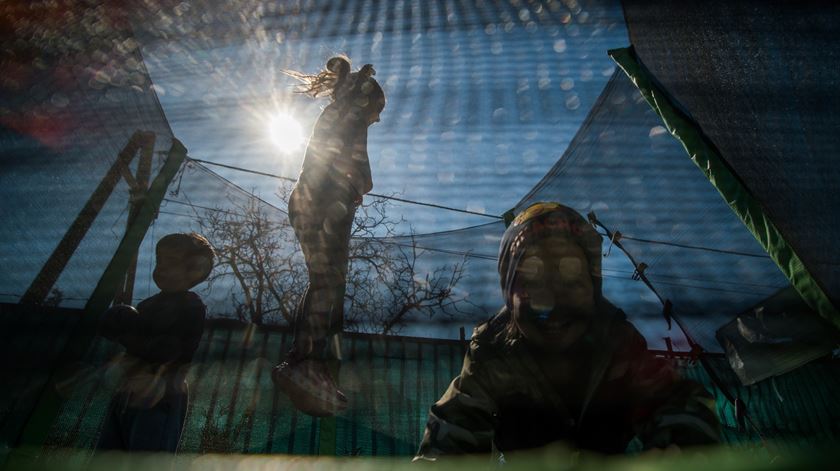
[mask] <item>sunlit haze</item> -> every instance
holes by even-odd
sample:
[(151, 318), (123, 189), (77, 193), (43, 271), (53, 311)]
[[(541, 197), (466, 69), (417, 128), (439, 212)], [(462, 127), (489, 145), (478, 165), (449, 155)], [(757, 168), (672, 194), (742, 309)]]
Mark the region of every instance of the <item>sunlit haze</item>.
[(301, 126), (293, 117), (285, 113), (277, 113), (268, 120), (267, 132), (271, 141), (279, 151), (285, 154), (293, 153), (301, 148), (304, 142), (304, 138)]

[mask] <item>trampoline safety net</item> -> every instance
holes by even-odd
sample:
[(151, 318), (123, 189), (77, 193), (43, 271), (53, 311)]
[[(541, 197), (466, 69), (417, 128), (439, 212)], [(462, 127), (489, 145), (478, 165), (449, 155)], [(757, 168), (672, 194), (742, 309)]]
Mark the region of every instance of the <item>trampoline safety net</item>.
[[(428, 409), (459, 369), (467, 334), (502, 306), (496, 263), (506, 213), (540, 201), (558, 201), (598, 221), (603, 236), (604, 292), (644, 334), (651, 348), (723, 352), (719, 330), (746, 314), (774, 310), (814, 316), (801, 302), (777, 305), (792, 284), (674, 138), (634, 84), (605, 53), (631, 43), (654, 80), (709, 141), (770, 218), (833, 305), (838, 307), (837, 214), (838, 167), (830, 161), (837, 138), (837, 9), (755, 2), (698, 2), (675, 7), (668, 2), (592, 0), (411, 1), (177, 2), (150, 0), (123, 7), (105, 2), (71, 0), (48, 3), (8, 2), (0, 5), (0, 197), (4, 224), (0, 228), (0, 298), (10, 389), (3, 392), (1, 441), (12, 447), (51, 374), (62, 377), (61, 408), (45, 439), (51, 449), (92, 449), (120, 372), (110, 366), (118, 346), (97, 338), (69, 376), (52, 370), (144, 196), (178, 140), (190, 153), (170, 183), (115, 299), (135, 304), (159, 291), (152, 280), (155, 244), (164, 234), (192, 231), (206, 235), (217, 250), (217, 263), (208, 281), (196, 287), (212, 318), (190, 371), (191, 401), (181, 451), (319, 454), (320, 421), (298, 413), (272, 387), (268, 373), (290, 346), (289, 324), (308, 278), (286, 205), (302, 160), (305, 137), (324, 103), (296, 95), (283, 70), (315, 71), (334, 53), (346, 53), (359, 64), (373, 63), (388, 100), (382, 122), (371, 128), (369, 142), (374, 188), (359, 211), (352, 238), (341, 382), (357, 400), (334, 424), (336, 455), (411, 455), (418, 444)], [(837, 435), (836, 365), (826, 360), (747, 388), (721, 355), (712, 355), (706, 371), (689, 360), (677, 360), (682, 372), (715, 391), (726, 440), (733, 444), (759, 441), (724, 395), (739, 397), (765, 436), (804, 446), (809, 440), (831, 440)], [(294, 132), (280, 140), (266, 130), (279, 110), (295, 119)], [(805, 363), (802, 353), (778, 353), (787, 366)], [(707, 375), (710, 367), (730, 392)]]

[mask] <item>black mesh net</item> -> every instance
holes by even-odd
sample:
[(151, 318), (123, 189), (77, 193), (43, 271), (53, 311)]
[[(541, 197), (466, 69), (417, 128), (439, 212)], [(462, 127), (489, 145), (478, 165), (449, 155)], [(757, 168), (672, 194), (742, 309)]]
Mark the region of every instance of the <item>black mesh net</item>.
[(838, 227), (837, 208), (840, 201), (836, 188), (840, 172), (832, 157), (837, 139), (839, 98), (834, 92), (838, 84), (836, 39), (840, 33), (840, 11), (821, 2), (776, 3), (769, 5), (764, 2), (719, 2), (687, 4), (675, 8), (668, 2), (628, 1), (625, 5), (630, 37), (641, 59), (664, 87), (690, 114), (796, 252), (835, 306), (840, 302), (840, 266), (833, 236)]
[[(64, 2), (60, 5), (7, 3), (3, 7), (4, 36), (2, 54), (4, 77), (0, 90), (0, 132), (2, 136), (0, 188), (4, 223), (0, 233), (0, 262), (5, 268), (0, 276), (1, 296), (5, 302), (17, 302), (30, 288), (40, 292), (38, 302), (49, 296), (53, 303), (71, 306), (83, 305), (110, 260), (124, 232), (128, 219), (129, 189), (124, 179), (105, 177), (136, 131), (154, 133), (152, 167), (158, 167), (162, 160), (160, 152), (169, 149), (172, 135), (141, 57), (140, 46), (129, 29), (125, 11), (88, 8), (84, 2)], [(99, 200), (97, 218), (83, 218), (88, 230), (65, 235), (104, 178), (110, 183), (111, 198)], [(67, 268), (53, 272), (61, 277), (39, 285), (33, 281), (63, 238), (75, 240), (77, 244), (55, 254)], [(130, 162), (131, 173), (136, 174), (139, 157)]]
[[(674, 304), (675, 314), (685, 320), (691, 334), (706, 349), (719, 349), (713, 333), (726, 320), (760, 302), (788, 284), (776, 266), (696, 167), (685, 155), (685, 149), (662, 128), (660, 119), (643, 99), (629, 79), (617, 72), (566, 153), (543, 179), (517, 206), (522, 209), (534, 201), (555, 200), (564, 201), (585, 215), (592, 211), (606, 227), (622, 234), (620, 241), (637, 262), (647, 264), (645, 274), (660, 294)], [(605, 273), (632, 276), (625, 267), (605, 267)]]
[[(146, 2), (127, 11), (91, 2), (3, 6), (2, 80), (0, 84), (0, 194), (4, 223), (0, 231), (0, 301), (18, 303), (136, 130), (154, 132), (150, 176), (156, 175), (175, 135), (187, 145), (191, 156), (174, 179), (139, 250), (132, 296), (135, 303), (157, 292), (152, 277), (155, 243), (166, 233), (195, 231), (208, 236), (220, 256), (208, 282), (196, 288), (212, 316), (280, 327), (252, 332), (219, 324), (207, 332), (190, 375), (197, 394), (181, 446), (186, 451), (221, 451), (315, 453), (319, 430), (315, 420), (295, 415), (271, 387), (265, 371), (290, 345), (286, 326), (306, 284), (306, 272), (286, 211), (286, 200), (303, 155), (304, 138), (323, 104), (293, 94), (282, 69), (318, 71), (329, 56), (343, 51), (360, 64), (373, 62), (389, 101), (381, 123), (370, 130), (370, 152), (375, 188), (358, 214), (347, 294), (346, 330), (406, 334), (438, 340), (377, 340), (352, 333), (343, 347), (350, 366), (341, 382), (370, 398), (337, 423), (338, 446), (343, 454), (411, 454), (427, 410), (457, 370), (463, 345), (448, 341), (494, 313), (503, 304), (495, 267), (505, 211), (537, 201), (558, 201), (597, 218), (608, 230), (621, 232), (621, 244), (645, 269), (646, 277), (704, 350), (719, 351), (714, 331), (790, 284), (671, 136), (625, 76), (616, 72), (605, 51), (628, 43), (620, 3), (609, 1), (267, 2), (208, 2)], [(735, 70), (711, 75), (722, 62), (745, 65), (759, 59), (703, 56), (704, 68), (676, 61), (666, 47), (721, 49), (703, 43), (700, 32), (669, 21), (639, 21), (665, 13), (629, 2), (627, 13), (640, 56), (699, 123), (746, 182), (757, 181), (756, 193), (836, 302), (836, 263), (830, 259), (834, 171), (828, 164), (835, 100), (827, 91), (837, 80), (830, 61), (780, 39), (770, 44), (779, 57), (760, 57), (766, 75), (758, 77)], [(83, 307), (120, 241), (132, 209), (129, 183), (117, 176), (111, 193), (58, 277), (41, 298), (63, 307)], [(92, 447), (110, 390), (106, 367), (114, 347), (97, 340), (83, 362), (89, 367), (64, 394), (64, 405), (48, 440), (55, 446)], [(634, 276), (636, 267), (605, 237), (604, 292), (643, 331), (651, 347), (689, 346), (674, 330), (669, 332), (658, 297)], [(280, 111), (296, 119), (300, 128), (288, 134), (265, 130)], [(715, 79), (707, 89), (678, 77), (694, 67)], [(815, 41), (836, 37), (835, 24), (815, 17)], [(733, 440), (740, 437), (731, 408), (719, 411)], [(12, 414), (15, 401), (7, 401), (8, 430), (17, 431), (25, 416)], [(21, 380), (20, 389), (37, 388), (47, 380), (41, 374)], [(696, 35), (688, 45), (659, 26)], [(786, 16), (781, 24), (795, 33), (804, 25)], [(687, 9), (684, 21), (710, 26)], [(754, 17), (757, 32), (775, 13)], [(773, 74), (770, 65), (789, 64), (786, 74)], [(781, 95), (799, 97), (794, 104), (769, 99)], [(726, 91), (751, 89), (758, 93), (733, 96)], [(135, 157), (128, 168), (136, 176), (141, 160)], [(3, 320), (22, 325), (9, 310)], [(777, 92), (794, 82), (795, 94)], [(716, 42), (730, 30), (719, 25)]]

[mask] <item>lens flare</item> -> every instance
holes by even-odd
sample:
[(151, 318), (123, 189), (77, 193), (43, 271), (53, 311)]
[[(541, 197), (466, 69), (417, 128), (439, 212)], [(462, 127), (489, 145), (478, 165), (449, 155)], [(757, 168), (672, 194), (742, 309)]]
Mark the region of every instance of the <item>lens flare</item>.
[(285, 113), (277, 113), (268, 120), (267, 132), (271, 141), (280, 152), (286, 154), (292, 153), (300, 149), (304, 142), (304, 138), (301, 126), (293, 117)]

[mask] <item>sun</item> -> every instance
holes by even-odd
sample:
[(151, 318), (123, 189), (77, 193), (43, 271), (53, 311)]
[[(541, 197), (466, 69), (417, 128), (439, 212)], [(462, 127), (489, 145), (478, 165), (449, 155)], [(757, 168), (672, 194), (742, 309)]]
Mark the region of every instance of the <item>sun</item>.
[(268, 119), (267, 130), (266, 130), (271, 141), (274, 145), (281, 153), (288, 154), (292, 153), (300, 149), (304, 142), (304, 136), (300, 125), (297, 120), (288, 114), (282, 112), (275, 114)]

